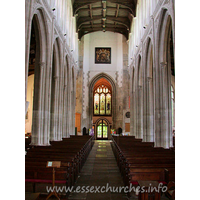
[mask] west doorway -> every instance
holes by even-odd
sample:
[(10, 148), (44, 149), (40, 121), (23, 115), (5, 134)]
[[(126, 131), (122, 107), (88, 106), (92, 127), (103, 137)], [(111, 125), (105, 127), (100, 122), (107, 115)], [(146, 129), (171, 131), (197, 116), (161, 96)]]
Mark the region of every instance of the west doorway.
[(97, 125), (97, 132), (96, 130), (97, 135), (96, 136), (97, 140), (107, 140), (108, 138), (108, 123), (104, 120), (100, 120)]

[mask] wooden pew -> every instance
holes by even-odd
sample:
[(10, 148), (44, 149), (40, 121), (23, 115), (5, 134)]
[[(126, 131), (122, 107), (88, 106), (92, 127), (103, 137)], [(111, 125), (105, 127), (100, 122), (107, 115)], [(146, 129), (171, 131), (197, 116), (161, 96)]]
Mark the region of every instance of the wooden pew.
[(28, 150), (25, 160), (25, 175), (26, 181), (25, 179), (26, 184), (32, 184), (34, 192), (36, 185), (41, 184), (52, 184), (52, 170), (47, 168), (46, 169), (46, 165), (47, 161), (61, 161), (61, 167), (58, 169), (56, 169), (56, 183), (65, 186), (73, 186), (80, 170), (84, 163), (92, 147), (94, 136), (74, 137), (63, 139), (63, 141), (57, 142), (51, 142), (51, 146), (35, 146)]
[(167, 186), (167, 190), (166, 195), (169, 199), (175, 200), (175, 182), (171, 181), (170, 181)]
[(170, 181), (175, 179), (175, 152), (170, 149), (165, 149), (161, 147), (154, 147), (154, 144), (148, 142), (144, 142), (143, 143), (141, 139), (137, 139), (133, 136), (125, 136), (119, 137), (113, 136), (111, 145), (116, 159), (121, 173), (123, 177), (124, 183), (127, 187), (131, 183), (137, 185), (139, 180), (152, 181), (154, 180), (166, 184)]

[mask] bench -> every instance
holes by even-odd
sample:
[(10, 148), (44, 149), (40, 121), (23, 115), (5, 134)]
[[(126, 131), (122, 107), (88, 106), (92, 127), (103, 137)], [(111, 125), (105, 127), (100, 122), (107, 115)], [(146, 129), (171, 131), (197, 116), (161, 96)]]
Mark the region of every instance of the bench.
[(130, 184), (137, 186), (139, 181), (143, 180), (144, 181), (157, 181), (166, 185), (171, 181), (175, 181), (175, 152), (171, 149), (165, 149), (161, 147), (154, 147), (154, 144), (151, 142), (144, 142), (143, 143), (141, 139), (137, 139), (133, 136), (112, 136), (112, 141), (111, 146), (117, 162), (119, 168), (122, 175), (125, 186), (130, 186)]
[[(52, 184), (52, 169), (46, 167), (47, 161), (61, 161), (61, 168), (56, 169), (55, 176), (55, 183), (64, 186), (70, 186), (74, 185), (77, 178), (78, 174), (86, 159), (93, 145), (94, 137), (89, 136), (79, 137), (74, 136), (65, 139), (59, 142), (55, 141), (51, 142), (51, 146), (32, 146), (27, 152), (25, 159), (25, 175), (26, 191), (32, 192), (36, 192), (36, 186), (38, 186), (41, 193), (42, 189), (41, 186)], [(31, 184), (31, 189), (30, 187)]]

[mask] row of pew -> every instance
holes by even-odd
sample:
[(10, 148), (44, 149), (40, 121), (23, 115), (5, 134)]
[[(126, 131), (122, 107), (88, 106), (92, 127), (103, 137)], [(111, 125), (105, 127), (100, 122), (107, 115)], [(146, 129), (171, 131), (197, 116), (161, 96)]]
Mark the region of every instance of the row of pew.
[(52, 168), (47, 168), (46, 166), (48, 161), (61, 161), (61, 167), (55, 169), (55, 185), (60, 186), (70, 187), (74, 185), (80, 171), (85, 162), (94, 143), (94, 136), (70, 136), (70, 138), (65, 138), (61, 141), (52, 141), (50, 146), (35, 146), (31, 147), (29, 144), (29, 148), (26, 148), (27, 152), (25, 158), (25, 188), (26, 192), (34, 192), (46, 193), (46, 186), (52, 186)]
[(157, 181), (163, 185), (167, 185), (175, 182), (175, 153), (174, 149), (165, 149), (161, 147), (154, 147), (154, 142), (142, 142), (142, 139), (137, 139), (133, 136), (112, 136), (112, 143), (111, 143), (114, 154), (117, 161), (118, 166), (122, 175), (125, 186), (130, 186), (131, 183), (134, 186), (138, 186), (138, 181)]
[(28, 137), (29, 136), (25, 137), (25, 151), (26, 151), (32, 147), (30, 145), (31, 141), (31, 137), (32, 136)]

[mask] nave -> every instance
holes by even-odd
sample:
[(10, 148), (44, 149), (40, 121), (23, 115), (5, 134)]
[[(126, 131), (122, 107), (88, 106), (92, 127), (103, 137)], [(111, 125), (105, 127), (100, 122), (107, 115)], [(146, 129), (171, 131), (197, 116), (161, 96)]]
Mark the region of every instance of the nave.
[[(103, 187), (104, 186), (106, 187), (107, 184), (112, 187), (118, 187), (123, 186), (123, 181), (118, 168), (110, 143), (112, 141), (106, 140), (96, 140), (92, 150), (91, 151), (83, 168), (82, 169), (76, 184), (74, 185), (77, 186), (99, 186)], [(70, 200), (81, 199), (91, 200), (96, 199), (116, 200), (119, 199), (127, 199), (126, 194), (122, 193), (118, 193), (110, 192), (110, 191), (106, 193), (87, 193), (89, 194), (74, 193), (70, 194), (69, 198)]]
[[(69, 181), (65, 184), (71, 187), (73, 186), (73, 190), (80, 188), (77, 192), (68, 193), (67, 195), (64, 194), (60, 195), (61, 199), (78, 200), (83, 199), (90, 200), (95, 199), (99, 200), (104, 199), (108, 200), (139, 199), (139, 195), (138, 197), (135, 193), (136, 192), (128, 193), (122, 189), (120, 192), (120, 188), (122, 188), (126, 185), (125, 178), (123, 175), (121, 167), (118, 163), (114, 155), (117, 152), (113, 152), (115, 143), (114, 140), (115, 139), (113, 136), (113, 140), (96, 140), (92, 142), (85, 142), (89, 144), (89, 150), (92, 144), (92, 148), (84, 164), (80, 169), (80, 171), (78, 174), (75, 167), (74, 181)], [(44, 180), (36, 187), (37, 191), (31, 192), (33, 193), (27, 192), (26, 194), (27, 200), (35, 199), (40, 200), (47, 198), (47, 193), (44, 192), (45, 180)], [(161, 164), (156, 164), (154, 167), (152, 163), (151, 166), (146, 164), (142, 164), (140, 170), (137, 172), (139, 173), (143, 172), (145, 166), (146, 170), (148, 166), (151, 170), (147, 172), (149, 173), (142, 174), (144, 180), (157, 180), (157, 174), (158, 176), (157, 169), (153, 175), (152, 171), (157, 165), (161, 166), (157, 168), (162, 169)], [(139, 145), (141, 145), (144, 151), (150, 143), (144, 143), (138, 140), (137, 148), (140, 149)], [(27, 172), (30, 167), (28, 167), (28, 159), (26, 157), (26, 175), (27, 177)], [(84, 136), (80, 136), (78, 137), (74, 136), (76, 142), (82, 138), (87, 138)], [(160, 199), (162, 200), (166, 200), (168, 199), (163, 192)], [(164, 160), (168, 158), (166, 157), (162, 160), (163, 166), (167, 166)], [(104, 188), (101, 193), (102, 187), (106, 188), (110, 188), (106, 193)], [(126, 137), (121, 137), (121, 145), (123, 144), (122, 140), (127, 139)], [(173, 150), (169, 150), (168, 154), (174, 155), (173, 154)], [(54, 196), (48, 199), (57, 199)], [(92, 189), (90, 188), (94, 188), (91, 193), (88, 191)], [(56, 178), (58, 185), (60, 185), (59, 181)], [(85, 188), (89, 187), (88, 188), (87, 193)], [(45, 184), (50, 183), (48, 180)], [(173, 156), (171, 158), (173, 164)], [(153, 158), (149, 158), (149, 160), (153, 160)], [(84, 192), (82, 192), (82, 188), (84, 188)], [(49, 159), (48, 155), (46, 159)], [(141, 163), (137, 163), (138, 166)], [(36, 196), (37, 194), (37, 198), (33, 198)], [(130, 138), (129, 140), (134, 138)], [(163, 152), (165, 151), (163, 148)], [(33, 163), (36, 161), (32, 161)], [(44, 174), (46, 173), (44, 170)], [(43, 183), (43, 189), (42, 185)]]

